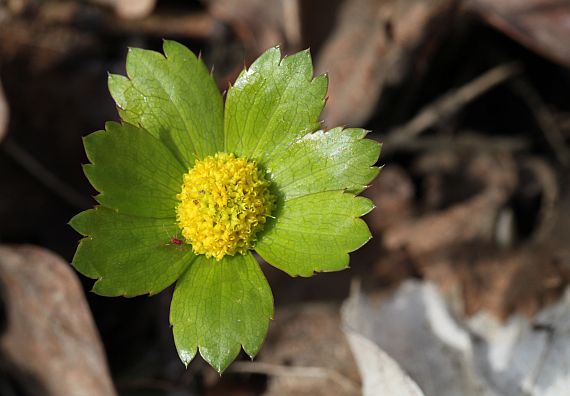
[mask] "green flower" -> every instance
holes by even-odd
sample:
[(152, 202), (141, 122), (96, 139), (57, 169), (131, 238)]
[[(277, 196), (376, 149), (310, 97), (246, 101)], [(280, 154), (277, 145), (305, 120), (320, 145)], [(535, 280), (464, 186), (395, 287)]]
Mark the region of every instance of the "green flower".
[(185, 365), (198, 353), (220, 373), (235, 359), (241, 348), (252, 357), (259, 351), (273, 313), (272, 292), (253, 254), (253, 249), (268, 263), (293, 276), (311, 276), (314, 272), (343, 270), (349, 265), (349, 253), (361, 247), (372, 237), (361, 217), (374, 207), (368, 199), (355, 196), (379, 173), (375, 166), (381, 145), (365, 138), (366, 130), (337, 128), (321, 132), (318, 118), (324, 106), (328, 80), (324, 74), (315, 78), (308, 50), (282, 59), (278, 48), (269, 49), (241, 74), (228, 91), (225, 104), (208, 69), (189, 49), (174, 41), (164, 41), (164, 55), (154, 51), (131, 49), (127, 58), (127, 76), (109, 75), (109, 87), (123, 123), (107, 123), (105, 129), (84, 137), (85, 150), (91, 163), (83, 167), (91, 184), (101, 193), (96, 198), (100, 205), (75, 216), (70, 223), (83, 236), (72, 263), (79, 272), (96, 280), (92, 291), (103, 296), (131, 296), (155, 294), (176, 283), (170, 313), (176, 347)]

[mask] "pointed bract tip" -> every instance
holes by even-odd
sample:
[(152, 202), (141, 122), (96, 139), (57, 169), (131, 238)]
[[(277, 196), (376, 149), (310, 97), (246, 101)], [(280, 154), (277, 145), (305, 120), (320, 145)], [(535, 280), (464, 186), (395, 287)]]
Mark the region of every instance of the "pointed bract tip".
[(193, 359), (195, 355), (188, 351), (181, 349), (183, 350), (178, 350), (178, 354), (182, 362), (186, 368), (187, 369), (189, 364)]

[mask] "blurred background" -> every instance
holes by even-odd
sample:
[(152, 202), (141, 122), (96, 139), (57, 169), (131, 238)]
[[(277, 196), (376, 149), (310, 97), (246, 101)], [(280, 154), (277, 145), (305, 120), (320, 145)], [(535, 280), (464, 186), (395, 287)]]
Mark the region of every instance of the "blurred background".
[[(427, 395), (570, 395), (570, 295), (564, 293), (570, 279), (570, 1), (559, 0), (0, 0), (0, 395), (288, 395), (420, 395), (381, 388), (403, 372), (386, 374), (385, 350)], [(383, 142), (382, 172), (365, 193), (378, 207), (366, 218), (375, 238), (351, 257), (351, 270), (295, 280), (264, 264), (263, 268), (273, 289), (277, 310), (265, 344), (253, 363), (243, 356), (221, 377), (198, 357), (186, 370), (177, 357), (167, 318), (172, 289), (153, 297), (105, 298), (89, 293), (93, 281), (74, 273), (69, 264), (80, 237), (66, 224), (73, 215), (96, 204), (80, 165), (87, 162), (80, 138), (119, 117), (107, 89), (107, 72), (123, 74), (128, 46), (160, 50), (163, 38), (178, 40), (203, 57), (223, 91), (264, 50), (279, 43), (284, 55), (310, 47), (317, 73), (330, 74), (328, 105), (322, 117), (325, 126), (357, 126), (371, 130), (369, 137)]]

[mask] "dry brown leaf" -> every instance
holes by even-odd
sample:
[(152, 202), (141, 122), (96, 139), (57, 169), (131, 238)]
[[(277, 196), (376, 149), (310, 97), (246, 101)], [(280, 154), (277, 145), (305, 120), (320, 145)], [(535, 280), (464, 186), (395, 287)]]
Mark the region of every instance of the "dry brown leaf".
[(424, 62), (432, 44), (437, 40), (439, 32), (447, 27), (445, 21), (454, 9), (452, 0), (351, 0), (345, 2), (339, 12), (338, 22), (332, 35), (324, 45), (319, 55), (316, 70), (321, 73), (328, 72), (330, 76), (329, 99), (323, 118), (328, 125), (356, 125), (365, 122), (372, 113), (385, 85), (398, 82), (414, 64)]
[(86, 396), (111, 396), (115, 394), (99, 337), (80, 284), (71, 267), (60, 258), (43, 249), (31, 246), (17, 247), (0, 246), (0, 287), (6, 318), (5, 329), (0, 338), (0, 354), (5, 373), (26, 388), (26, 394), (53, 396), (67, 395)]
[(570, 35), (570, 2), (562, 0), (470, 0), (466, 5), (467, 9), (475, 12), (480, 15), (489, 23), (524, 45), (548, 58), (570, 68), (570, 47), (567, 42)]

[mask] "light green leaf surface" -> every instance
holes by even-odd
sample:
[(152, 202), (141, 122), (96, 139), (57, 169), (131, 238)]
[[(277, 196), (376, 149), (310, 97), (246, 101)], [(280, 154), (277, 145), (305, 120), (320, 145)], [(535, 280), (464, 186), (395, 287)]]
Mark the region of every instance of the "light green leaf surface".
[(79, 213), (69, 223), (77, 231), (86, 237), (81, 240), (72, 263), (78, 271), (89, 277), (98, 279), (93, 288), (95, 293), (106, 296), (135, 296), (145, 294), (156, 294), (175, 282), (195, 257), (189, 245), (171, 245), (170, 239), (176, 236), (179, 229), (174, 219), (157, 219), (122, 215), (110, 209), (98, 207)]
[(227, 94), (224, 123), (225, 133), (225, 150), (236, 154), (261, 161), (271, 157), (272, 153), (281, 151), (298, 138), (319, 128), (318, 120), (324, 105), (327, 88), (327, 78), (324, 74), (313, 79), (313, 69), (310, 54), (307, 50), (282, 59), (278, 48), (271, 48), (263, 54), (246, 70), (242, 72)]
[(175, 218), (176, 196), (180, 191), (185, 170), (166, 147), (157, 139), (141, 128), (110, 122), (106, 124), (106, 131), (94, 132), (84, 138), (85, 150), (91, 163), (84, 166), (85, 173), (92, 185), (101, 193), (95, 198), (104, 206), (115, 209), (123, 214), (161, 218)]
[(252, 357), (257, 353), (266, 334), (269, 322), (273, 314), (273, 299), (271, 290), (258, 264), (251, 254), (243, 255), (227, 256), (219, 262), (199, 255), (177, 283), (172, 301), (170, 317), (177, 349), (180, 357), (186, 365), (192, 360), (198, 349), (204, 359), (220, 373), (237, 357), (242, 345), (245, 352)]
[(314, 272), (342, 270), (348, 266), (349, 260), (348, 253), (358, 249), (370, 239), (371, 235), (365, 222), (359, 217), (369, 212), (374, 206), (370, 200), (340, 191), (333, 191), (307, 195), (284, 202), (274, 215), (275, 219), (269, 219), (254, 248), (267, 262), (293, 276), (311, 276)]
[(187, 168), (192, 167), (195, 158), (202, 159), (223, 149), (223, 101), (213, 78), (202, 61), (184, 46), (173, 41), (164, 40), (163, 49), (166, 56), (154, 51), (131, 48), (127, 57), (127, 77), (116, 75), (109, 75), (109, 89), (118, 106), (121, 118), (126, 122), (143, 127), (162, 140), (166, 145)]
[(266, 166), (277, 188), (286, 200), (300, 196), (323, 191), (345, 190), (355, 193), (362, 191), (367, 184), (378, 174), (379, 169), (373, 166), (378, 159), (380, 152), (380, 143), (369, 139), (364, 139), (366, 131), (362, 129), (351, 128), (351, 129), (335, 128), (327, 132), (319, 131), (307, 135), (297, 140), (280, 155), (275, 156), (268, 160)]

